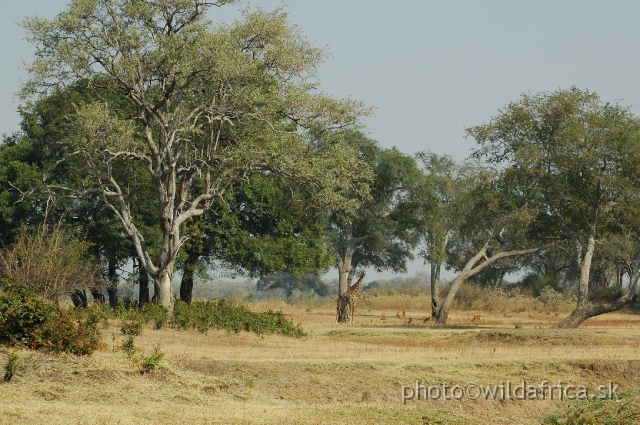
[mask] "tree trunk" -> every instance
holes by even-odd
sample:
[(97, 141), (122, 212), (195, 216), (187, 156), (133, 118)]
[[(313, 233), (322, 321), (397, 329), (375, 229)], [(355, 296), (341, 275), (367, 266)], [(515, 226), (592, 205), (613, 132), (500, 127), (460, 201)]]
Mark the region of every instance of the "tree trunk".
[[(346, 234), (345, 247), (343, 252), (337, 254), (337, 266), (339, 273), (339, 297), (345, 294), (348, 290), (351, 284), (355, 271), (352, 264), (353, 254), (355, 251), (355, 243), (352, 235), (350, 226), (348, 226), (344, 233)], [(350, 312), (348, 307), (343, 305), (342, 308), (337, 311), (337, 323), (350, 323)]]
[(110, 259), (108, 262), (108, 280), (107, 291), (109, 299), (109, 303), (112, 308), (116, 308), (118, 303), (117, 283), (117, 265), (116, 261)]
[(448, 293), (437, 314), (436, 324), (441, 325), (446, 325), (447, 323), (449, 310), (457, 292), (462, 283), (469, 277), (472, 275), (463, 271), (454, 281)]
[(138, 299), (140, 305), (145, 305), (143, 304), (149, 303), (150, 299), (149, 294), (149, 277), (147, 272), (141, 263), (139, 261), (139, 295)]
[(637, 295), (629, 293), (628, 294), (613, 302), (599, 305), (580, 305), (566, 318), (552, 326), (552, 328), (565, 329), (573, 329), (578, 327), (582, 323), (588, 319), (599, 315), (619, 310), (628, 304), (635, 302)]
[(174, 269), (174, 264), (172, 261), (164, 270), (156, 280), (155, 278), (155, 285), (157, 289), (157, 302), (161, 305), (165, 307), (171, 312), (173, 311), (173, 289), (172, 284)]
[(431, 283), (431, 294), (432, 318), (438, 318), (439, 302), (439, 285), (440, 281), (441, 263), (431, 262), (431, 271), (430, 275)]
[(193, 288), (195, 270), (197, 266), (200, 254), (197, 250), (187, 248), (187, 259), (185, 260), (182, 277), (180, 288), (180, 299), (191, 305)]
[(498, 253), (488, 258), (487, 253), (491, 240), (488, 240), (485, 244), (466, 264), (462, 271), (454, 281), (447, 295), (438, 312), (437, 317), (436, 324), (441, 325), (446, 325), (449, 311), (458, 290), (462, 283), (467, 279), (471, 277), (499, 259), (514, 256), (527, 254), (535, 252), (540, 248), (534, 248), (518, 250), (506, 251)]
[(580, 323), (592, 316), (590, 313), (593, 307), (589, 302), (589, 285), (591, 264), (595, 248), (595, 236), (592, 232), (589, 236), (587, 245), (587, 249), (582, 258), (580, 255), (580, 251), (578, 251), (578, 264), (580, 268), (580, 278), (578, 292), (578, 299), (577, 306), (570, 316), (552, 326), (555, 328), (574, 328), (578, 327)]

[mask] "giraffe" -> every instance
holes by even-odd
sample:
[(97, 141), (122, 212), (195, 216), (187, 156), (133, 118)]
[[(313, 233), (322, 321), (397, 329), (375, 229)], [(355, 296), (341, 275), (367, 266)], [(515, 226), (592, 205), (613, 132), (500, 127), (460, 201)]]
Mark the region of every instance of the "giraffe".
[(340, 311), (349, 306), (349, 313), (350, 325), (353, 325), (353, 317), (355, 308), (357, 301), (357, 293), (363, 282), (367, 271), (363, 270), (358, 281), (347, 290), (344, 294), (339, 296), (337, 302), (337, 310), (336, 323), (338, 323)]

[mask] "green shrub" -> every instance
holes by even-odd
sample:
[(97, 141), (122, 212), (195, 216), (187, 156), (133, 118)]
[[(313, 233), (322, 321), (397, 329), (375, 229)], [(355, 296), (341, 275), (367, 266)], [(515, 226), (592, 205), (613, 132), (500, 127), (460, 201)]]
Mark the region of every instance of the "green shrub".
[(618, 393), (620, 399), (601, 399), (597, 398), (588, 400), (576, 400), (568, 404), (559, 411), (546, 415), (541, 418), (543, 424), (552, 425), (603, 425), (636, 424), (640, 422), (640, 390), (634, 390)]
[(168, 311), (165, 307), (160, 305), (156, 303), (147, 303), (142, 307), (141, 312), (142, 318), (145, 324), (146, 323), (152, 322), (156, 329), (159, 329), (165, 326), (169, 318)]
[(189, 305), (177, 299), (174, 308), (174, 313), (171, 324), (178, 327), (188, 329), (196, 329), (202, 332), (206, 332), (211, 328), (224, 329), (228, 332), (238, 332), (243, 331), (254, 332), (260, 335), (266, 332), (298, 337), (306, 335), (299, 325), (295, 325), (280, 312), (269, 311), (262, 313), (255, 313), (248, 310), (243, 306), (232, 306), (222, 300), (198, 301)]
[(140, 370), (141, 374), (150, 372), (158, 366), (166, 353), (160, 352), (160, 346), (159, 344), (155, 346), (154, 353), (150, 356), (144, 357), (140, 365)]
[(134, 320), (130, 320), (122, 323), (121, 328), (121, 333), (124, 335), (129, 335), (136, 336), (141, 334), (142, 330), (142, 324), (140, 321)]
[(144, 304), (141, 308), (135, 303), (128, 299), (124, 299), (119, 301), (116, 311), (117, 317), (124, 321), (137, 322), (144, 324), (151, 322), (157, 330), (165, 326), (169, 319), (168, 311), (165, 307), (153, 302)]
[(129, 336), (122, 344), (121, 348), (123, 352), (128, 356), (126, 357), (132, 358), (135, 353), (134, 338), (133, 336)]
[(61, 313), (56, 317), (54, 317), (46, 322), (33, 333), (33, 339), (30, 343), (31, 348), (43, 348), (53, 351), (62, 351), (71, 353), (77, 355), (88, 355), (97, 349), (101, 338), (100, 333), (96, 327), (85, 322), (78, 322), (72, 314), (68, 313)]
[(115, 312), (107, 303), (95, 302), (85, 308), (78, 308), (69, 310), (80, 321), (85, 321), (87, 325), (94, 326), (101, 324), (106, 328), (108, 325), (108, 320), (115, 318)]
[(94, 319), (77, 319), (72, 312), (61, 313), (54, 303), (37, 294), (32, 293), (30, 289), (21, 285), (5, 285), (5, 290), (0, 297), (0, 342), (11, 345), (24, 346), (35, 349), (40, 348), (56, 351), (64, 351), (79, 355), (91, 354), (97, 347), (100, 341), (100, 334), (96, 327)]
[(39, 295), (33, 293), (26, 286), (4, 283), (5, 290), (0, 297), (0, 342), (14, 346), (29, 346), (33, 339), (33, 333), (40, 327), (57, 314), (57, 306), (50, 301)]
[(19, 376), (27, 370), (26, 366), (22, 364), (18, 356), (14, 352), (8, 353), (7, 363), (4, 368), (5, 372), (4, 377), (4, 381), (7, 382), (11, 381), (14, 376)]

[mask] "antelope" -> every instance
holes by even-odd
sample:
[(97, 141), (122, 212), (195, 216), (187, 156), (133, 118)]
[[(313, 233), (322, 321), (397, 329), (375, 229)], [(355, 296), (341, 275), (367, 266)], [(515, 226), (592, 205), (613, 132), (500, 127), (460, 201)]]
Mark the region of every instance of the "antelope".
[(423, 323), (431, 323), (435, 322), (436, 319), (432, 316), (427, 316), (423, 321)]
[(477, 315), (473, 317), (474, 318), (470, 320), (475, 323), (480, 323), (482, 321), (482, 317), (481, 315)]
[(401, 313), (399, 312), (395, 315), (399, 318), (403, 318), (405, 317), (405, 313), (404, 311)]

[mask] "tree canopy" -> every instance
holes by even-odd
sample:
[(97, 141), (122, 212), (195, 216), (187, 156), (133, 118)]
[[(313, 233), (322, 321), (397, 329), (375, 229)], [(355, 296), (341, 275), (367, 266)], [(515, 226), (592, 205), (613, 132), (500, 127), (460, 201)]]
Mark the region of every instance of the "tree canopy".
[[(531, 216), (530, 238), (541, 240), (567, 240), (572, 248), (573, 258), (580, 271), (577, 310), (558, 326), (573, 327), (595, 314), (621, 307), (635, 295), (638, 268), (636, 263), (628, 293), (616, 304), (595, 308), (589, 304), (589, 282), (596, 245), (601, 245), (616, 235), (636, 235), (639, 229), (636, 211), (639, 206), (638, 187), (640, 171), (640, 121), (625, 107), (615, 104), (603, 103), (597, 94), (575, 88), (536, 95), (525, 95), (518, 101), (511, 103), (487, 124), (469, 128), (467, 133), (481, 144), (474, 155), (502, 167), (502, 178), (511, 192), (526, 200)], [(626, 253), (630, 260), (639, 253)]]
[[(325, 54), (311, 45), (288, 23), (282, 10), (245, 12), (244, 19), (231, 25), (215, 25), (206, 18), (207, 9), (225, 2), (169, 0), (163, 2), (102, 0), (77, 0), (52, 20), (31, 17), (23, 23), (36, 47), (36, 60), (28, 67), (32, 77), (22, 88), (24, 99), (38, 99), (78, 85), (86, 87), (91, 96), (78, 102), (69, 118), (72, 131), (56, 145), (63, 158), (57, 164), (62, 167), (70, 161), (83, 178), (72, 187), (49, 182), (48, 188), (78, 198), (95, 195), (101, 198), (121, 222), (145, 270), (156, 280), (162, 305), (172, 307), (171, 284), (178, 252), (188, 238), (186, 222), (206, 212), (214, 202), (256, 170), (266, 170), (326, 188), (349, 184), (339, 170), (356, 167), (358, 160), (353, 149), (328, 136), (320, 148), (317, 138), (327, 132), (356, 125), (359, 117), (367, 112), (360, 103), (337, 100), (314, 91), (314, 70)], [(161, 233), (159, 253), (152, 257), (128, 191), (137, 190), (120, 170), (131, 162), (144, 171), (153, 190), (158, 224)], [(322, 202), (340, 204), (345, 201), (335, 190), (324, 190)]]

